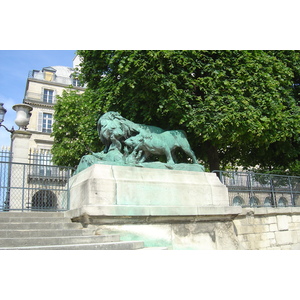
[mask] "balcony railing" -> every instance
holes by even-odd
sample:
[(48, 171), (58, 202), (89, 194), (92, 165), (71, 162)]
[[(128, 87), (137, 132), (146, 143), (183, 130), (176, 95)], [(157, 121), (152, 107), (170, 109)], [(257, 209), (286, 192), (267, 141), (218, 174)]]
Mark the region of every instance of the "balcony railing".
[[(62, 84), (67, 85), (72, 85), (72, 78), (57, 76), (53, 76), (53, 80), (50, 81), (53, 82)], [(48, 81), (50, 80), (45, 80), (44, 75), (44, 73), (40, 72), (29, 71), (28, 78), (35, 78), (35, 79)]]
[(25, 96), (25, 98), (26, 100), (42, 102), (46, 104), (55, 104), (57, 100), (55, 95), (52, 96), (52, 100), (44, 101), (44, 95), (41, 93), (27, 92)]
[(43, 72), (30, 71), (28, 75), (28, 78), (32, 78), (45, 81), (48, 82), (52, 82), (70, 86), (79, 87), (83, 87), (81, 86), (80, 86), (78, 80), (77, 80), (72, 77), (65, 77), (53, 75), (52, 80), (49, 80), (51, 81), (45, 79), (44, 74)]

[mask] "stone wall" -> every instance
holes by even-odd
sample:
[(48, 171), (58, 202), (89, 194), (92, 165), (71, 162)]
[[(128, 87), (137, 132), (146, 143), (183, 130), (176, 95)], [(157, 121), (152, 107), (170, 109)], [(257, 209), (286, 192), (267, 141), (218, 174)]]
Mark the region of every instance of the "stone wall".
[[(85, 208), (85, 214), (76, 213), (76, 215), (84, 215), (84, 218), (73, 218), (73, 221), (78, 221), (82, 222), (91, 229), (94, 229), (95, 234), (119, 234), (123, 240), (140, 240), (144, 241), (146, 247), (167, 247), (172, 250), (275, 250), (300, 249), (300, 207), (270, 208), (212, 207), (199, 209), (197, 214), (191, 215), (180, 214), (180, 208), (177, 208), (176, 214), (162, 215), (156, 207), (157, 213), (155, 216), (147, 213), (141, 214), (140, 210), (135, 212), (133, 208), (124, 215), (115, 213), (104, 212), (103, 208), (90, 206)], [(71, 216), (71, 211), (67, 213)]]
[(300, 249), (300, 207), (287, 207), (285, 208), (244, 208), (241, 213), (233, 220), (234, 227), (239, 245), (239, 249), (260, 250), (267, 250), (271, 249), (275, 250)]
[(300, 207), (277, 207), (243, 208), (239, 206), (229, 206), (228, 189), (219, 180), (214, 173), (192, 172), (173, 170), (165, 170), (96, 164), (82, 171), (70, 179), (70, 211), (66, 212), (66, 216), (94, 230), (96, 234), (118, 234), (124, 240), (143, 240), (146, 247), (162, 246), (171, 249), (219, 250), (254, 249), (300, 249)]

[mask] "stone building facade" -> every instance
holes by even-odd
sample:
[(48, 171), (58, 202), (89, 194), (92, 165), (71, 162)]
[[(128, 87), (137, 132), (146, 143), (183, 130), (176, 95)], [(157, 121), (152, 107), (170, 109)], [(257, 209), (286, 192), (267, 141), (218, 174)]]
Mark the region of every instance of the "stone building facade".
[[(57, 100), (57, 96), (61, 96), (64, 90), (72, 89), (82, 93), (84, 92), (85, 88), (81, 86), (76, 73), (75, 72), (75, 68), (78, 64), (79, 57), (77, 55), (73, 61), (73, 67), (57, 66), (46, 67), (41, 70), (34, 70), (30, 71), (27, 79), (23, 103), (29, 105), (33, 108), (31, 112), (31, 116), (27, 131), (30, 135), (28, 143), (28, 157), (30, 156), (30, 152), (38, 153), (39, 151), (50, 154), (50, 151), (53, 144), (53, 137), (50, 136), (52, 132), (52, 125), (54, 121), (53, 115), (54, 111), (54, 106)], [(18, 149), (14, 146), (14, 161), (18, 160)]]
[(12, 133), (12, 152), (11, 167), (9, 170), (9, 184), (7, 188), (8, 194), (5, 201), (4, 210), (65, 210), (67, 203), (66, 199), (61, 199), (60, 195), (64, 190), (67, 180), (70, 176), (70, 170), (63, 170), (53, 165), (52, 160), (51, 149), (55, 139), (51, 136), (54, 119), (54, 106), (57, 100), (57, 96), (61, 96), (64, 90), (75, 90), (79, 93), (83, 93), (85, 89), (80, 83), (75, 69), (79, 64), (80, 60), (77, 55), (73, 61), (73, 67), (59, 66), (55, 66), (45, 67), (41, 70), (34, 70), (30, 71), (26, 82), (23, 104), (28, 105), (32, 108), (30, 112), (31, 116), (26, 130), (22, 129), (16, 130)]

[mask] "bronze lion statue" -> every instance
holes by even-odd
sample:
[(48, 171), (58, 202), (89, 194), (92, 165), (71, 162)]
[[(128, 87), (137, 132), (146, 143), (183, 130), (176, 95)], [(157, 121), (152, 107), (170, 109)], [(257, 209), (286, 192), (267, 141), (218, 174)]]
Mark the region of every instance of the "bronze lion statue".
[(122, 145), (125, 140), (132, 136), (139, 134), (145, 135), (151, 133), (161, 133), (165, 131), (158, 127), (140, 124), (135, 123), (123, 117), (117, 112), (110, 111), (106, 113), (100, 117), (97, 123), (97, 131), (101, 141), (105, 145), (104, 152), (105, 154), (110, 150), (117, 149), (122, 153)]
[[(175, 168), (185, 170), (187, 164), (182, 164), (178, 168), (174, 160), (175, 156), (174, 151), (178, 148), (183, 150), (186, 154), (193, 161), (194, 168), (197, 163), (197, 159), (188, 142), (185, 132), (180, 130), (176, 130), (166, 131), (158, 127), (140, 124), (135, 123), (123, 117), (117, 112), (109, 111), (101, 116), (98, 120), (97, 125), (97, 131), (100, 139), (105, 147), (103, 151), (95, 153), (90, 150), (91, 154), (83, 156), (74, 174), (78, 173), (92, 165), (98, 163), (104, 163), (120, 165), (143, 166), (158, 168), (157, 162), (146, 162), (149, 156), (154, 155), (164, 155), (168, 162), (162, 166), (171, 169)], [(198, 165), (196, 170), (203, 172), (205, 167)]]

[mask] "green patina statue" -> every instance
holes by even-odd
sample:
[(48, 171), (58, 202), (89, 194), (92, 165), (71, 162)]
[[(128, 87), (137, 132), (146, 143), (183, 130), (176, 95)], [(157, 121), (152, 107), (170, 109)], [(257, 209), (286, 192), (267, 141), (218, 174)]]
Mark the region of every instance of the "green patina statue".
[[(203, 172), (205, 168), (197, 163), (197, 159), (189, 144), (184, 131), (176, 130), (166, 131), (158, 127), (145, 125), (141, 124), (137, 124), (123, 117), (118, 112), (107, 112), (99, 118), (97, 125), (97, 129), (100, 139), (105, 146), (104, 151), (83, 156), (79, 164), (75, 173), (76, 174), (94, 164), (105, 164), (133, 166), (166, 169), (185, 170)], [(193, 164), (176, 163), (175, 152), (177, 148), (182, 149), (191, 160)], [(163, 156), (167, 159), (166, 163), (151, 160), (152, 155), (159, 156)]]

